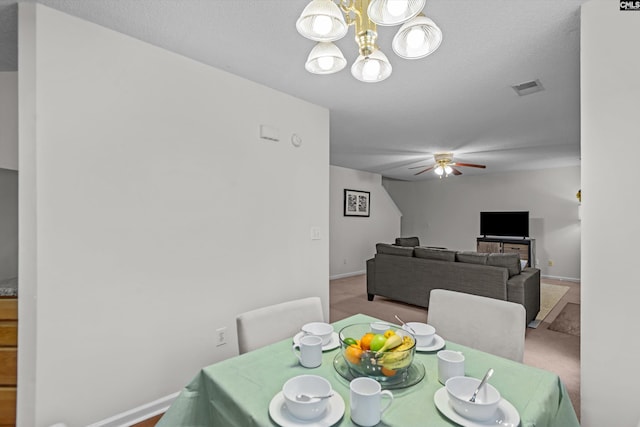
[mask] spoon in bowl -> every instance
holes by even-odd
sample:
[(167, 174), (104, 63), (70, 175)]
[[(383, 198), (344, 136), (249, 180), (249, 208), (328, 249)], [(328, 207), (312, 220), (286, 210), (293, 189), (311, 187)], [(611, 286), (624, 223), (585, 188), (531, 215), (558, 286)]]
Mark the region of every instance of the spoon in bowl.
[(394, 315), (397, 320), (401, 322), (403, 326), (406, 326), (410, 331), (411, 332), (415, 335), (417, 334), (414, 329), (403, 321), (396, 315)]
[(296, 396), (296, 400), (302, 402), (307, 402), (313, 399), (324, 399), (329, 398), (333, 396), (333, 392), (331, 394), (323, 396), (313, 396), (305, 394), (297, 394)]
[(490, 368), (485, 375), (469, 400), (471, 402), (475, 402), (477, 395), (478, 394), (480, 390), (493, 374), (494, 370), (493, 368)]

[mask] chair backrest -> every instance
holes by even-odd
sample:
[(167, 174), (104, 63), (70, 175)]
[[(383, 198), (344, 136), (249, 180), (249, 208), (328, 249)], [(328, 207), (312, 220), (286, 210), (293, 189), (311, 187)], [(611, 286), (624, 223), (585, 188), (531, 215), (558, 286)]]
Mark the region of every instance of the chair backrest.
[(264, 307), (240, 314), (236, 317), (239, 351), (242, 354), (283, 339), (294, 336), (306, 322), (325, 321), (320, 297), (309, 297)]
[(436, 328), (436, 334), (447, 340), (519, 362), (523, 362), (526, 321), (526, 313), (524, 307), (520, 304), (497, 299), (441, 289), (433, 289), (430, 294), (430, 298), (428, 310), (428, 323)]

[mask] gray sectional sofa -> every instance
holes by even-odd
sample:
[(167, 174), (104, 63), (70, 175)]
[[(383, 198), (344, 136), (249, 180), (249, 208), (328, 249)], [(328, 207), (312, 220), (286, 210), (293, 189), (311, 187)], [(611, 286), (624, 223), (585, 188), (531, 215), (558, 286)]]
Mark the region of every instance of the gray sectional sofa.
[(371, 302), (376, 295), (423, 307), (428, 307), (430, 291), (435, 288), (446, 289), (515, 302), (523, 305), (526, 310), (526, 323), (534, 320), (540, 308), (540, 270), (536, 268), (521, 268), (519, 254), (490, 254), (462, 251), (456, 251), (432, 247), (410, 246), (419, 243), (416, 238), (409, 239), (396, 239), (396, 244), (377, 243), (376, 248), (377, 252), (374, 257), (366, 261), (368, 298)]

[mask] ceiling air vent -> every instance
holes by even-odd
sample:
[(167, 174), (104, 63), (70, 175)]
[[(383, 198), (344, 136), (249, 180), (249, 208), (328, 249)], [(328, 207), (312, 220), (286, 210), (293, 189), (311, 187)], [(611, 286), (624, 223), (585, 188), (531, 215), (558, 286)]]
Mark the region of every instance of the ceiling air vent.
[(531, 81), (512, 86), (512, 87), (519, 96), (529, 95), (530, 94), (544, 90), (544, 89), (539, 80), (536, 79), (535, 81)]

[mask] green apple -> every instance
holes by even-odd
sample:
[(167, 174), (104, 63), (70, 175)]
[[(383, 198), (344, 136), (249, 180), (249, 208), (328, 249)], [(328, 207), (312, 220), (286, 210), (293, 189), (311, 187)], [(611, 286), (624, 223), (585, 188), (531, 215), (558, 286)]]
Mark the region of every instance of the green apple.
[(387, 339), (384, 335), (380, 334), (375, 334), (371, 341), (370, 348), (373, 351), (377, 351), (381, 349), (384, 345)]

